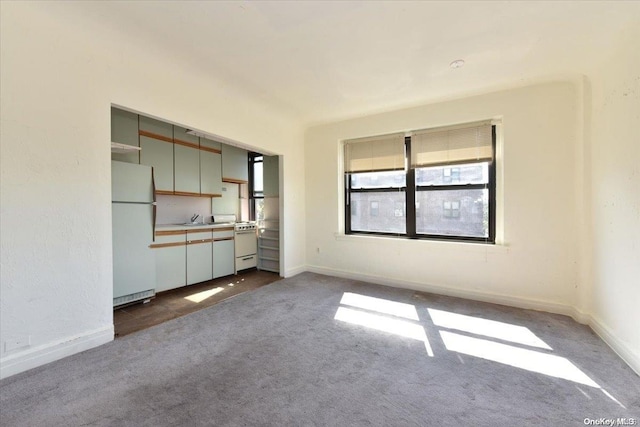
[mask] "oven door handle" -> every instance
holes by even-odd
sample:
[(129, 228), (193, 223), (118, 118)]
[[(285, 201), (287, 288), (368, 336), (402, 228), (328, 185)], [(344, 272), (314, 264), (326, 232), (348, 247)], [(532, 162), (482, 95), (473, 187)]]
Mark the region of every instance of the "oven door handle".
[(256, 234), (255, 230), (248, 230), (246, 231), (235, 231), (235, 234)]

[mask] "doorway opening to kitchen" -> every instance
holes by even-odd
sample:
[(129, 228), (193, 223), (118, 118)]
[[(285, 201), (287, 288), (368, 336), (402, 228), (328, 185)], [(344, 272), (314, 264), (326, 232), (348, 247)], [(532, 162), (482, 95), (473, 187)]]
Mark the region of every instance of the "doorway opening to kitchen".
[[(120, 336), (208, 307), (226, 299), (278, 280), (282, 271), (280, 223), (282, 176), (281, 170), (282, 160), (279, 156), (253, 151), (242, 144), (223, 137), (119, 107), (111, 106), (111, 148), (114, 288), (113, 298), (115, 335)], [(259, 197), (261, 201), (258, 216), (255, 201)]]

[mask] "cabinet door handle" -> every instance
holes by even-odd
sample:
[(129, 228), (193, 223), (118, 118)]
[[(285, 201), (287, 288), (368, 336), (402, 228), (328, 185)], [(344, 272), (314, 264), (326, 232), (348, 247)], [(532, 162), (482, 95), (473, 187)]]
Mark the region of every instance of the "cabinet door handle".
[(254, 258), (253, 256), (245, 258), (242, 259), (243, 261), (248, 260), (250, 260)]
[(187, 244), (195, 244), (206, 243), (210, 241), (207, 239), (199, 239), (197, 240), (191, 240), (187, 241)]

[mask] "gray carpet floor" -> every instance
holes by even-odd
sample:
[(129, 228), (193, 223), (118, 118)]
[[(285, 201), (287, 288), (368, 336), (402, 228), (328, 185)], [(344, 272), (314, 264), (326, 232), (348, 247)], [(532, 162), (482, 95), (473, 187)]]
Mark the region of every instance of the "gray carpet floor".
[(122, 338), (105, 345), (0, 381), (0, 426), (373, 426), (472, 426), (585, 425), (585, 419), (634, 417), (640, 423), (640, 378), (587, 327), (563, 316), (379, 286), (309, 273), (305, 273), (235, 297), (214, 306)]

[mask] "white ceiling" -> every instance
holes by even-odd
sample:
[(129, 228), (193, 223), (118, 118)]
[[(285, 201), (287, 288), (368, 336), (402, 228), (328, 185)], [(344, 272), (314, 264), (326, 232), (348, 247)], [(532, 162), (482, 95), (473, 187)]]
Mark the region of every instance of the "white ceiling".
[[(576, 73), (584, 74), (598, 61), (602, 61), (625, 29), (640, 24), (640, 2), (589, 1), (555, 2), (482, 2), (322, 1), (318, 2), (270, 1), (147, 1), (95, 2), (72, 2), (87, 19), (95, 19), (131, 34), (132, 42), (158, 49), (235, 87), (292, 116), (306, 125), (336, 120), (478, 93)], [(462, 69), (450, 69), (449, 62), (463, 58), (467, 63)]]

